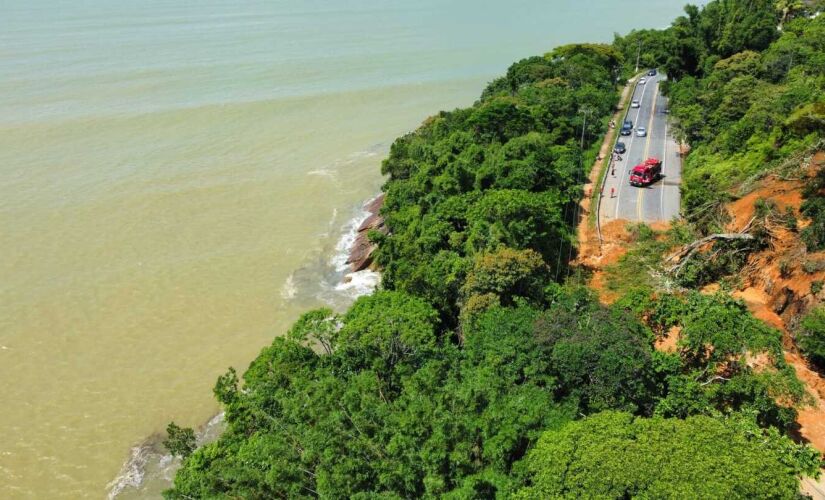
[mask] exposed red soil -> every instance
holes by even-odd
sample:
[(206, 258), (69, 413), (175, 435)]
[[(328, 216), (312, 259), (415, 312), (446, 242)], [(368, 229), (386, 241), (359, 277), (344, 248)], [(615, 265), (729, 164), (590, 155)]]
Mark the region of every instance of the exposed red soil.
[[(583, 266), (592, 271), (592, 276), (588, 285), (598, 292), (602, 302), (608, 304), (613, 302), (618, 298), (617, 294), (606, 287), (606, 268), (618, 262), (625, 254), (634, 240), (632, 233), (628, 229), (630, 222), (625, 220), (618, 219), (609, 222), (601, 226), (602, 244), (600, 245), (595, 228), (579, 227), (580, 234), (585, 234), (589, 237), (580, 243), (579, 252), (576, 264)], [(666, 231), (669, 227), (669, 222), (656, 222), (648, 225), (657, 231)]]
[[(825, 290), (814, 296), (811, 292), (811, 283), (817, 280), (825, 280), (825, 271), (807, 272), (802, 268), (805, 260), (825, 260), (825, 252), (810, 254), (806, 252), (796, 233), (773, 221), (764, 221), (772, 237), (770, 247), (752, 256), (743, 272), (743, 287), (733, 294), (744, 301), (755, 316), (783, 333), (784, 359), (794, 369), (798, 378), (805, 384), (813, 399), (812, 405), (798, 409), (799, 434), (819, 450), (825, 452), (825, 378), (811, 368), (797, 351), (792, 332), (805, 312), (825, 299)], [(602, 166), (600, 159), (593, 166), (582, 207), (583, 217), (578, 227), (579, 251), (577, 263), (593, 271), (589, 285), (599, 292), (601, 300), (607, 304), (618, 299), (606, 286), (605, 268), (619, 261), (633, 241), (627, 227), (628, 221), (614, 220), (601, 227), (602, 238), (600, 242), (596, 229), (588, 223), (591, 196)], [(781, 214), (790, 209), (797, 219), (799, 228), (805, 227), (806, 222), (800, 218), (801, 193), (805, 180), (804, 174), (802, 180), (785, 180), (775, 177), (764, 178), (754, 190), (729, 204), (727, 208), (731, 217), (727, 230), (737, 233), (749, 225), (754, 217), (758, 200), (770, 200)], [(656, 340), (656, 348), (665, 352), (676, 351), (680, 332), (677, 327)], [(825, 478), (817, 482), (806, 477), (801, 488), (814, 498), (825, 498)], [(767, 369), (773, 366), (768, 356), (754, 356), (747, 361), (755, 369)], [(814, 175), (817, 168), (825, 165), (825, 152), (817, 152), (808, 166), (808, 176)], [(613, 134), (607, 134), (599, 157), (607, 155)], [(718, 283), (704, 287), (702, 293), (715, 293), (719, 288)], [(653, 227), (660, 230), (668, 228), (667, 223)]]
[(627, 221), (615, 220), (602, 226), (603, 245), (599, 245), (598, 236), (594, 234), (595, 230), (589, 228), (585, 229), (593, 238), (584, 242), (580, 247), (577, 263), (590, 269), (593, 273), (589, 285), (598, 292), (601, 300), (606, 303), (611, 303), (618, 298), (615, 293), (608, 289), (605, 282), (606, 278), (605, 270), (607, 266), (617, 263), (626, 252), (632, 241), (631, 236), (627, 229)]
[[(820, 451), (825, 450), (825, 380), (816, 372), (810, 368), (805, 360), (797, 352), (787, 351), (784, 354), (785, 361), (794, 368), (797, 376), (805, 384), (814, 400), (812, 405), (798, 409), (798, 416), (797, 421), (800, 427), (799, 431), (800, 435)], [(770, 297), (761, 290), (754, 288), (749, 288), (733, 294), (745, 302), (755, 317), (780, 330), (787, 338), (788, 332), (784, 320), (771, 309)]]
[(675, 353), (678, 349), (678, 343), (682, 329), (678, 326), (674, 326), (664, 335), (657, 338), (654, 344), (655, 349), (667, 353)]
[[(825, 260), (825, 252), (807, 253), (796, 233), (778, 223), (768, 222), (767, 226), (772, 236), (772, 242), (769, 248), (752, 256), (742, 273), (743, 281), (742, 288), (733, 294), (744, 301), (755, 316), (783, 332), (784, 358), (811, 393), (814, 403), (798, 410), (799, 434), (820, 451), (825, 451), (825, 379), (798, 354), (792, 333), (804, 313), (825, 299), (825, 290), (816, 296), (811, 294), (811, 282), (825, 279), (825, 270), (807, 273), (802, 267), (806, 260)], [(600, 246), (596, 231), (585, 223), (579, 226), (580, 248), (578, 263), (593, 270), (590, 286), (599, 292), (602, 302), (609, 303), (616, 300), (616, 294), (606, 288), (605, 268), (617, 262), (626, 252), (633, 239), (627, 228), (628, 221), (614, 220), (602, 226), (603, 241)], [(776, 177), (768, 177), (760, 182), (756, 189), (731, 203), (727, 207), (731, 217), (727, 230), (738, 233), (754, 219), (756, 202), (761, 199), (770, 201), (776, 205), (777, 212), (783, 214), (789, 207), (797, 218), (799, 227), (804, 228), (806, 223), (800, 216), (799, 209), (802, 202), (801, 190), (805, 180), (783, 180)], [(672, 353), (676, 348), (680, 331), (671, 331), (656, 341), (656, 349)], [(766, 357), (755, 356), (749, 359), (755, 369), (770, 368), (771, 360)], [(825, 482), (808, 481), (805, 490), (817, 498), (817, 487), (825, 492)], [(825, 151), (815, 154), (808, 175), (813, 175), (816, 166), (825, 165)], [(702, 288), (702, 293), (714, 293), (720, 289), (717, 283)], [(667, 229), (668, 224), (658, 224), (655, 229)]]
[[(600, 244), (597, 229), (590, 224), (590, 217), (591, 205), (594, 200), (594, 190), (598, 188), (600, 174), (610, 154), (617, 129), (612, 127), (605, 136), (601, 146), (598, 157), (592, 166), (584, 192), (584, 196), (580, 206), (582, 215), (577, 228), (578, 254), (575, 264), (586, 267), (595, 271), (592, 281), (590, 285), (602, 292), (601, 297), (604, 301), (607, 291), (603, 285), (604, 276), (601, 270), (608, 264), (617, 262), (620, 256), (624, 254), (626, 246), (629, 240), (624, 240), (627, 234), (625, 221), (614, 221), (601, 228), (604, 245)], [(611, 119), (615, 124), (620, 122), (623, 110), (629, 99), (633, 85), (629, 82), (622, 91), (619, 104)]]
[[(798, 238), (798, 234), (779, 224), (768, 224), (773, 239), (769, 248), (752, 256), (743, 272), (744, 282), (742, 289), (734, 292), (734, 296), (741, 298), (756, 317), (783, 332), (784, 358), (794, 369), (798, 378), (803, 381), (814, 400), (811, 406), (798, 409), (799, 434), (820, 451), (825, 451), (825, 379), (817, 372), (812, 369), (796, 348), (793, 332), (802, 316), (812, 307), (823, 302), (823, 291), (816, 296), (811, 293), (811, 282), (825, 279), (825, 271), (806, 272), (802, 265), (807, 260), (825, 260), (825, 252), (808, 253)], [(727, 230), (734, 231), (742, 230), (754, 218), (756, 202), (761, 199), (773, 202), (781, 214), (790, 209), (798, 219), (800, 228), (806, 225), (805, 219), (800, 219), (799, 208), (802, 202), (801, 192), (804, 182), (804, 175), (802, 180), (784, 180), (774, 177), (765, 178), (755, 190), (728, 205), (728, 210), (732, 218)], [(816, 167), (825, 163), (825, 152), (818, 152), (808, 168), (808, 175), (813, 175)]]

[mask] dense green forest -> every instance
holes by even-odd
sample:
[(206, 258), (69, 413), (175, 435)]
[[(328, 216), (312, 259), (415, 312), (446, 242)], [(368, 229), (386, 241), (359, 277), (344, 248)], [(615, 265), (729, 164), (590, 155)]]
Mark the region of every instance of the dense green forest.
[[(381, 290), (360, 299), (344, 314), (322, 309), (308, 312), (258, 356), (241, 378), (233, 369), (218, 379), (214, 393), (226, 412), (227, 431), (216, 441), (193, 451), (193, 435), (170, 425), (169, 449), (186, 457), (167, 498), (400, 498), (423, 497), (476, 498), (629, 498), (797, 498), (798, 476), (818, 474), (820, 453), (788, 438), (805, 391), (783, 359), (780, 333), (752, 317), (744, 305), (725, 294), (653, 293), (642, 276), (623, 276), (634, 283), (613, 306), (602, 305), (592, 291), (578, 284), (570, 264), (583, 181), (619, 99), (618, 82), (631, 75), (638, 51), (644, 64), (668, 72), (673, 119), (694, 149), (685, 168), (685, 212), (693, 226), (674, 229), (674, 241), (712, 230), (723, 222), (719, 203), (736, 184), (813, 147), (822, 136), (822, 92), (825, 85), (825, 16), (809, 19), (810, 10), (759, 0), (743, 2), (721, 0), (700, 8), (691, 7), (666, 30), (635, 31), (609, 45), (575, 44), (517, 62), (503, 76), (490, 83), (472, 107), (436, 114), (415, 131), (396, 140), (383, 164), (387, 235), (373, 233), (382, 274)], [(810, 195), (811, 245), (822, 245), (822, 203), (816, 191)], [(654, 340), (673, 327), (682, 331), (678, 350), (668, 353), (654, 349)], [(648, 248), (662, 252), (666, 242), (647, 236)], [(768, 368), (756, 369), (751, 359), (768, 359)], [(821, 318), (809, 321), (811, 331), (823, 330)], [(696, 270), (689, 274), (697, 285), (703, 276)]]

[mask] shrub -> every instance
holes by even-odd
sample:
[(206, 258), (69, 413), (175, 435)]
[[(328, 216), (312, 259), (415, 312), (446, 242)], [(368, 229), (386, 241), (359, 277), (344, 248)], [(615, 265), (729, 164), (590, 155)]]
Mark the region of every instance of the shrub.
[(593, 311), (580, 312), (560, 307), (550, 310), (537, 321), (535, 328), (536, 341), (549, 356), (553, 363), (560, 382), (560, 393), (578, 400), (584, 412), (618, 409), (649, 414), (657, 395), (653, 382), (652, 356), (653, 352), (650, 332), (628, 313), (616, 308), (611, 309), (599, 308)]
[(813, 274), (825, 270), (825, 261), (812, 259), (808, 259), (803, 261), (802, 268), (804, 272), (808, 274)]
[(785, 226), (791, 231), (797, 232), (798, 228), (798, 222), (796, 216), (792, 207), (787, 207), (783, 218)]
[(180, 456), (182, 459), (188, 457), (196, 449), (196, 437), (193, 429), (189, 428), (183, 428), (172, 422), (167, 425), (167, 439), (163, 440), (163, 444), (170, 453), (174, 456)]
[(683, 286), (697, 288), (733, 275), (738, 272), (746, 264), (749, 253), (757, 248), (758, 242), (743, 240), (735, 240), (729, 241), (721, 240), (715, 242), (709, 251), (696, 253), (683, 267), (677, 277), (677, 281)]
[(825, 306), (819, 306), (808, 313), (801, 323), (799, 332), (797, 334), (797, 343), (800, 349), (809, 360), (821, 368), (825, 367)]
[(807, 184), (803, 194), (805, 200), (802, 204), (800, 210), (801, 214), (810, 219), (810, 224), (802, 230), (801, 237), (806, 246), (809, 251), (817, 251), (825, 249), (825, 196), (823, 196), (823, 190), (825, 190), (825, 168), (819, 170), (815, 178)]
[(468, 274), (464, 285), (461, 290), (462, 296), (468, 299), (478, 295), (492, 294), (499, 298), (501, 303), (505, 305), (512, 305), (515, 297), (521, 297), (538, 300), (543, 296), (544, 285), (548, 280), (548, 270), (540, 254), (530, 249), (518, 250), (506, 247), (501, 247), (495, 251), (477, 254), (472, 268)]
[(819, 453), (809, 446), (797, 445), (774, 430), (766, 431), (758, 428), (753, 421), (739, 417), (722, 420), (701, 416), (684, 419), (637, 418), (625, 413), (604, 412), (569, 424), (558, 430), (545, 432), (527, 459), (532, 485), (519, 491), (515, 498), (527, 499), (542, 498), (797, 498), (798, 474), (818, 474)]
[(779, 268), (780, 276), (784, 278), (789, 278), (792, 274), (792, 261), (788, 259), (784, 259), (779, 262)]

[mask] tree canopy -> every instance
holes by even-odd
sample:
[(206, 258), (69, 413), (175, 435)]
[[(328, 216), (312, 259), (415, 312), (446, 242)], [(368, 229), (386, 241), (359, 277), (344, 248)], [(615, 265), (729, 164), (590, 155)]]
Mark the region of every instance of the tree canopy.
[[(217, 380), (213, 393), (225, 411), (227, 429), (220, 438), (193, 451), (193, 432), (170, 423), (168, 445), (172, 452), (186, 457), (166, 498), (629, 498), (795, 498), (800, 474), (817, 474), (820, 454), (785, 437), (806, 394), (781, 354), (781, 335), (751, 316), (744, 304), (725, 294), (653, 293), (643, 282), (613, 305), (604, 306), (590, 289), (567, 282), (585, 171), (595, 157), (619, 95), (617, 82), (634, 70), (637, 49), (643, 65), (663, 68), (679, 133), (695, 147), (685, 168), (685, 204), (690, 216), (705, 233), (720, 223), (711, 214), (731, 185), (811, 146), (821, 133), (820, 104), (825, 86), (825, 16), (807, 18), (804, 7), (756, 1), (713, 0), (703, 8), (689, 7), (668, 29), (635, 31), (608, 44), (571, 44), (514, 63), (505, 74), (489, 83), (474, 106), (438, 113), (413, 132), (396, 139), (382, 165), (386, 234), (372, 233), (382, 277), (381, 288), (340, 313), (324, 308), (307, 312), (260, 353), (241, 377), (232, 367)], [(820, 177), (805, 195), (809, 246), (822, 248)], [(811, 357), (820, 355), (819, 315), (803, 323)], [(654, 349), (655, 341), (673, 330), (679, 337), (671, 353)], [(648, 229), (649, 249), (666, 249)]]
[(383, 269), (382, 286), (426, 297), (440, 312), (446, 325), (455, 325), (461, 313), (455, 305), (495, 300), (462, 289), (477, 255), (506, 257), (508, 250), (537, 252), (554, 276), (558, 276), (569, 259), (576, 205), (581, 196), (585, 165), (591, 165), (601, 135), (618, 96), (613, 74), (617, 70), (622, 56), (609, 45), (583, 44), (563, 46), (545, 55), (525, 59), (512, 65), (505, 76), (492, 82), (472, 108), (439, 113), (414, 132), (396, 140), (381, 170), (390, 177), (385, 185), (386, 199), (383, 214), (390, 234), (376, 235), (379, 246), (376, 259)]
[(819, 460), (817, 453), (796, 447), (790, 440), (773, 431), (764, 431), (752, 422), (742, 418), (723, 420), (700, 416), (684, 419), (638, 418), (626, 413), (603, 412), (543, 434), (528, 459), (531, 484), (518, 492), (516, 498), (796, 498), (799, 486), (793, 475), (817, 471)]

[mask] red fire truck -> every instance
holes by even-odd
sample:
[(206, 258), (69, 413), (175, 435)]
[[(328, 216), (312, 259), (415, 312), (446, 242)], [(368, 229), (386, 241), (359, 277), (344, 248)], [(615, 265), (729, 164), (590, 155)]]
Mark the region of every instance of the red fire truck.
[(662, 164), (661, 160), (654, 158), (648, 158), (645, 162), (634, 167), (630, 173), (630, 184), (634, 186), (641, 187), (647, 186), (653, 183), (662, 177)]

